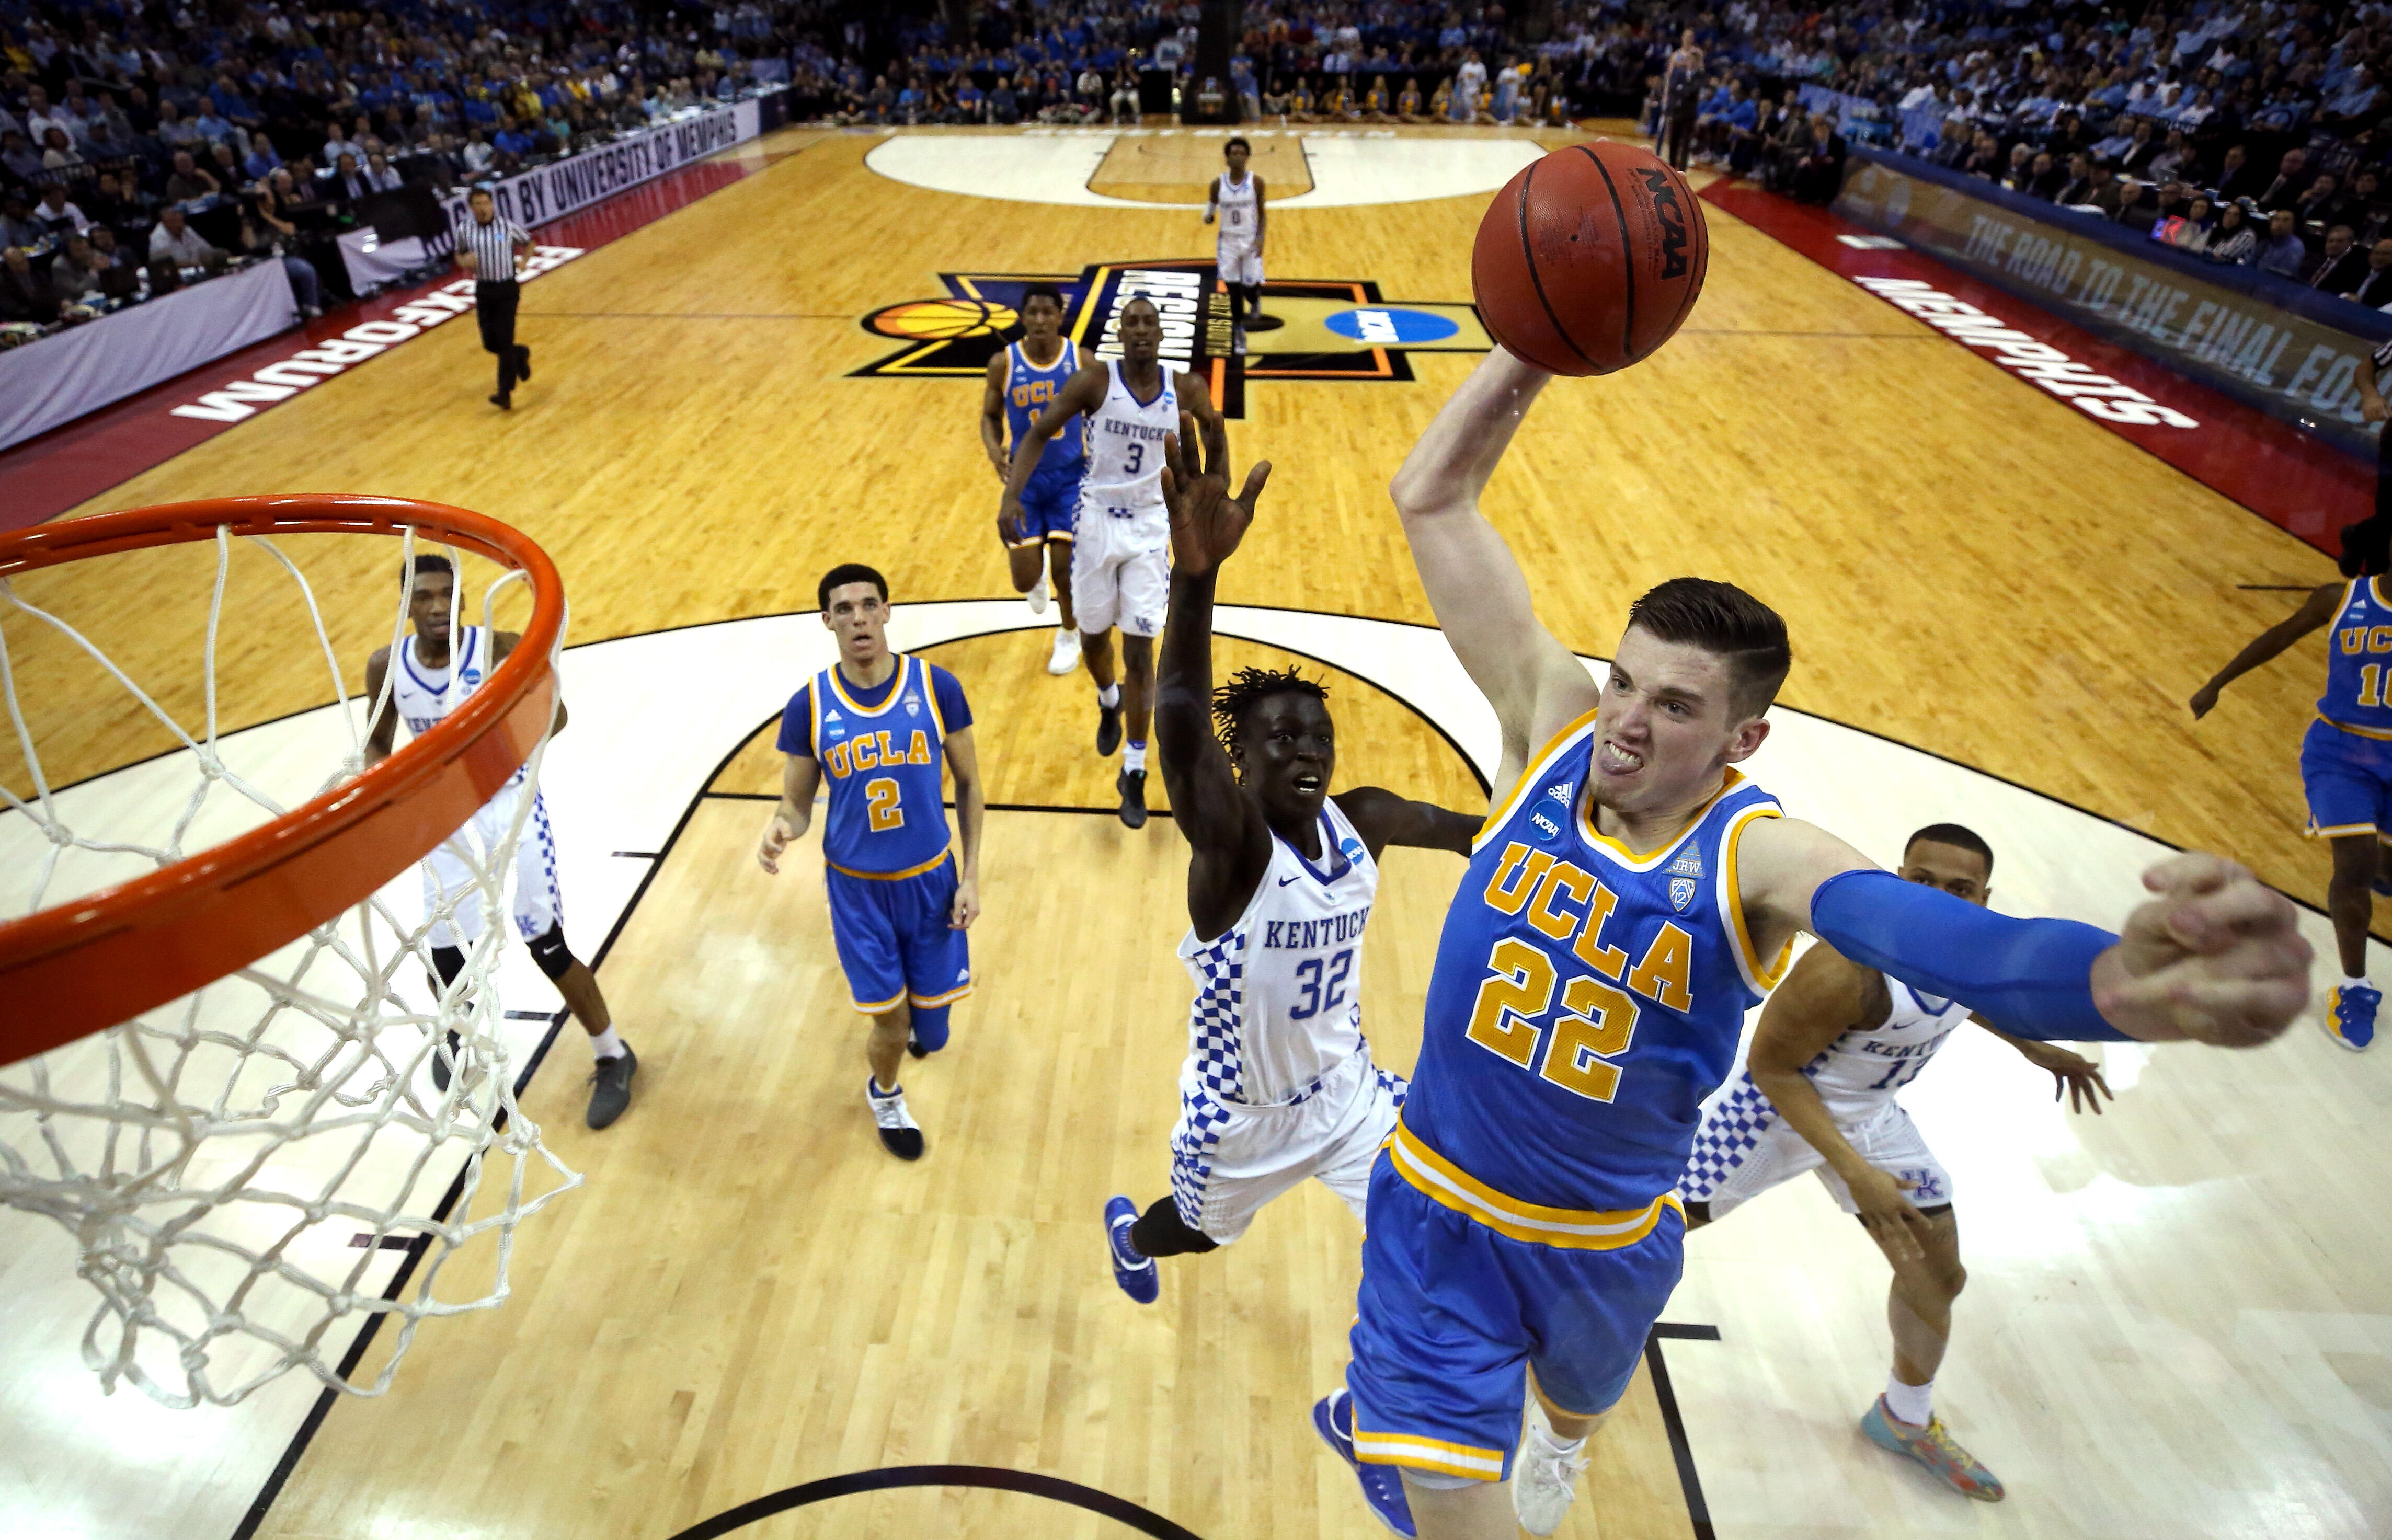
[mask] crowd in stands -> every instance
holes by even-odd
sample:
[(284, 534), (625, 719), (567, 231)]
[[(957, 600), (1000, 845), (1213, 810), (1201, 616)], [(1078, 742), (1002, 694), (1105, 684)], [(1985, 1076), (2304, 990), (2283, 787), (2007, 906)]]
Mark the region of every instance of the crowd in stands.
[(165, 0), (19, 8), (0, 0), (0, 344), (8, 344), (254, 261), (281, 260), (306, 314), (349, 292), (334, 242), (375, 196), (421, 182), (440, 192), (593, 146), (786, 77), (789, 55), (818, 30), (820, 5), (762, 6), (748, 0), (683, 21), (614, 0), (401, 0), (369, 12), (318, 8), (312, 0)]
[(786, 87), (793, 120), (873, 124), (1124, 122), (1173, 107), (1251, 122), (1544, 123), (1644, 110), (1657, 136), (1684, 114), (1678, 150), (1814, 201), (1833, 197), (1850, 142), (1876, 143), (2141, 232), (2215, 263), (2249, 266), (2372, 304), (2392, 304), (2392, 6), (2300, 0), (2152, 0), (2143, 6), (2005, 0), (1861, 0), (1827, 10), (1759, 0), (1704, 9), (1680, 0), (1560, 0), (1507, 10), (1501, 0), (1251, 0), (1223, 78), (1198, 74), (1198, 0), (700, 0), (684, 13), (664, 0), (378, 0), (370, 10), (316, 9), (318, 0), (112, 0), (67, 5), (0, 0), (0, 324), (23, 336), (252, 260), (283, 259), (304, 307), (346, 292), (331, 243), (372, 196), (418, 182), (440, 190), (514, 171), (759, 88)]
[[(2392, 53), (2392, 10), (2375, 3), (2331, 6), (2312, 0), (2157, 0), (2139, 7), (2055, 4), (1905, 6), (1873, 0), (1827, 15), (1765, 0), (1735, 0), (1722, 11), (1696, 19), (1691, 43), (1701, 54), (1692, 146), (1696, 157), (1802, 196), (1832, 195), (1832, 180), (1798, 186), (1804, 147), (1826, 138), (1878, 144), (2088, 218), (2106, 220), (2220, 266), (2247, 268), (2381, 309), (2392, 297), (2392, 90), (2380, 83)], [(1670, 110), (1657, 78), (1652, 107), (1657, 121)]]

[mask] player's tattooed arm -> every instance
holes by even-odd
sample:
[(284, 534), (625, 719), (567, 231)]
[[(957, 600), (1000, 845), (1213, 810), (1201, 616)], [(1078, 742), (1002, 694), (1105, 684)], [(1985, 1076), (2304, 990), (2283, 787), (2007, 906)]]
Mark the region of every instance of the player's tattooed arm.
[(2299, 640), (2330, 624), (2340, 608), (2346, 590), (2344, 584), (2336, 583), (2318, 587), (2293, 615), (2260, 633), (2191, 697), (2190, 706), (2196, 720), (2205, 716), (2216, 705), (2224, 686), (2278, 656)]
[(1890, 1016), (1891, 1000), (1880, 973), (1851, 962), (1827, 946), (1818, 944), (1799, 960), (1764, 1005), (1748, 1057), (1748, 1073), (1792, 1130), (1813, 1146), (1852, 1192), (1862, 1221), (1889, 1257), (1896, 1262), (1919, 1261), (1927, 1220), (1904, 1195), (1911, 1184), (1873, 1168), (1846, 1140), (1804, 1069), (1847, 1030), (1880, 1027)]
[(1011, 465), (1005, 449), (1007, 353), (1000, 351), (987, 365), (983, 395), (978, 423), (981, 438), (995, 474), (1002, 480), (1009, 478)]
[(1361, 836), (1374, 861), (1389, 845), (1445, 850), (1467, 857), (1485, 818), (1407, 798), (1380, 787), (1357, 787), (1332, 797)]
[(1497, 347), (1471, 374), (1416, 444), (1389, 487), (1424, 589), (1449, 643), (1498, 717), (1503, 747), (1495, 786), (1506, 789), (1524, 769), (1530, 751), (1595, 705), (1601, 694), (1583, 666), (1539, 620), (1523, 571), (1500, 533), (1479, 510), (1479, 497), (1548, 375)]
[(1102, 366), (1089, 366), (1076, 371), (1046, 410), (1034, 420), (1015, 449), (1001, 500), (998, 527), (1008, 541), (1017, 538), (1020, 495), (1034, 472), (1046, 443), (1074, 416), (1096, 410), (1102, 405), (1109, 383), (1109, 371)]
[[(1228, 497), (1227, 434), (1216, 413), (1207, 421), (1187, 411), (1179, 434), (1165, 437), (1163, 488), (1170, 515), (1174, 566), (1157, 681), (1154, 723), (1159, 761), (1176, 823), (1192, 846), (1187, 892), (1190, 917), (1200, 939), (1212, 940), (1235, 922), (1268, 867), (1271, 838), (1260, 808), (1242, 789), (1228, 754), (1212, 731), (1212, 614), (1218, 570), (1242, 540), (1270, 470), (1268, 461), (1253, 466), (1239, 498)], [(1201, 470), (1187, 449), (1201, 441), (1203, 451)]]
[(777, 874), (779, 859), (787, 846), (803, 835), (811, 823), (814, 796), (821, 781), (820, 764), (809, 754), (785, 754), (781, 799), (765, 830), (758, 852), (759, 862), (768, 874)]

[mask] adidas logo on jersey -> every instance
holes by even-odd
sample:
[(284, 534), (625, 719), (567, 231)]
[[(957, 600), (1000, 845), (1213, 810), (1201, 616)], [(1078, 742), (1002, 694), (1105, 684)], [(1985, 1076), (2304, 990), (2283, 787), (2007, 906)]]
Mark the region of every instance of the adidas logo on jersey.
[(839, 722), (841, 718), (835, 708), (826, 708), (824, 713), (824, 721), (833, 723)]
[(1564, 782), (1547, 788), (1544, 796), (1559, 802), (1566, 808), (1569, 807), (1574, 794), (1574, 783)]

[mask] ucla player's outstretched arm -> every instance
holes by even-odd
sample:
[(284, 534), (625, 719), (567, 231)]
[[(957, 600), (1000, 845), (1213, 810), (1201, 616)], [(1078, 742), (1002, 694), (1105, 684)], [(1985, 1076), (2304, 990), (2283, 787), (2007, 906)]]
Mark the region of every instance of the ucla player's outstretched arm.
[(1032, 422), (1016, 446), (1000, 501), (999, 528), (1008, 541), (1018, 537), (1018, 523), (1021, 513), (1020, 496), (1038, 466), (1046, 443), (1074, 416), (1097, 411), (1103, 404), (1110, 382), (1109, 370), (1101, 365), (1080, 368), (1064, 386), (1052, 404)]
[(1006, 391), (1009, 349), (1001, 349), (989, 362), (985, 374), (983, 396), (978, 421), (981, 438), (994, 472), (1001, 481), (1009, 479), (1011, 465), (1004, 446), (1007, 419)]
[(810, 826), (815, 796), (822, 780), (820, 762), (810, 755), (784, 754), (782, 797), (765, 830), (759, 849), (759, 863), (768, 874), (777, 874), (780, 856), (789, 844), (801, 837)]
[(1537, 618), (1524, 573), (1502, 537), (1478, 509), (1480, 494), (1541, 387), (1552, 378), (1497, 346), (1452, 396), (1413, 448), (1389, 488), (1427, 595), (1454, 654), (1494, 709), (1502, 731), (1502, 756), (1495, 784), (1499, 796), (1516, 780), (1535, 748), (1598, 703), (1600, 692), (1580, 661)]
[[(1212, 612), (1219, 566), (1235, 551), (1252, 520), (1271, 467), (1267, 460), (1252, 467), (1239, 498), (1228, 497), (1226, 432), (1217, 414), (1202, 422), (1191, 413), (1182, 413), (1180, 434), (1165, 436), (1163, 490), (1170, 514), (1174, 563), (1157, 686), (1155, 726), (1161, 768), (1177, 825), (1191, 846), (1187, 894), (1190, 918), (1200, 940), (1212, 940), (1235, 923), (1269, 865), (1272, 839), (1262, 809), (1242, 787), (1231, 761), (1212, 731)], [(1204, 446), (1201, 472), (1183, 452), (1190, 441)]]
[(2189, 705), (2197, 720), (2215, 707), (2224, 686), (2270, 661), (2303, 638), (2333, 622), (2346, 598), (2346, 587), (2341, 582), (2318, 587), (2293, 615), (2261, 632), (2192, 696)]
[(2293, 905), (2236, 863), (2199, 852), (2180, 855), (2147, 870), (2143, 886), (2157, 897), (2133, 910), (2121, 935), (2070, 921), (2004, 916), (1880, 870), (1839, 837), (1799, 820), (1763, 817), (1744, 829), (1733, 865), (1743, 918), (1758, 957), (1774, 957), (1798, 930), (1809, 930), (1852, 960), (1940, 996), (1968, 1002), (2003, 1031), (2029, 1039), (2198, 1041), (2222, 1046), (2256, 1046), (2280, 1035), (2308, 1002), (2311, 949), (2297, 931)]

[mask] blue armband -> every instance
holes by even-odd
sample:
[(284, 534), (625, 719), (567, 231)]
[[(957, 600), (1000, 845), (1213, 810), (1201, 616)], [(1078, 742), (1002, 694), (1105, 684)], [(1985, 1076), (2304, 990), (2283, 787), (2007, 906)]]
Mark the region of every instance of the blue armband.
[(2095, 1006), (2088, 979), (2092, 964), (2118, 937), (2096, 926), (2053, 918), (2021, 919), (1995, 912), (1936, 889), (1878, 871), (1851, 871), (1821, 884), (1813, 899), (1812, 931), (1840, 953), (1930, 994), (1966, 1003), (2006, 1033), (2046, 1041), (2133, 1041), (2107, 1022)]

